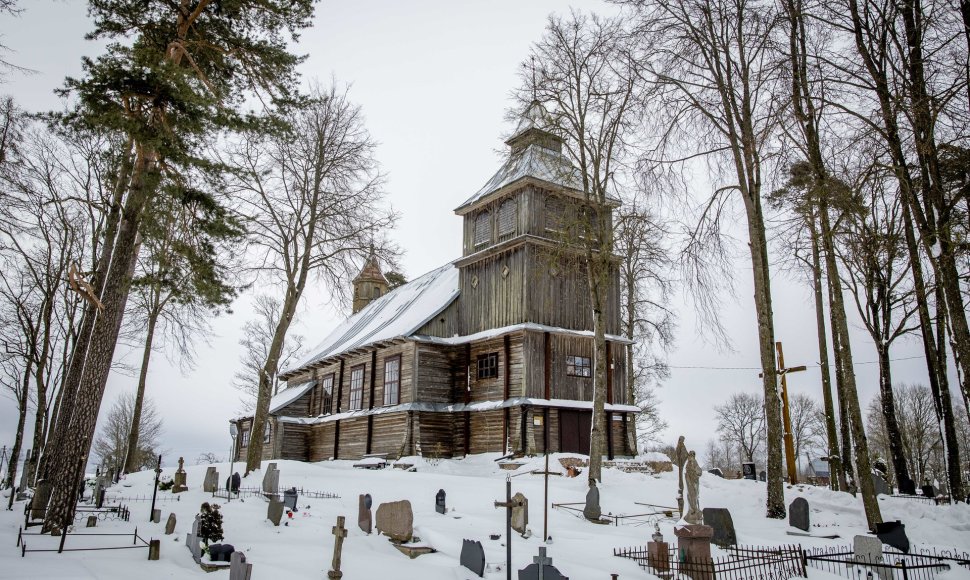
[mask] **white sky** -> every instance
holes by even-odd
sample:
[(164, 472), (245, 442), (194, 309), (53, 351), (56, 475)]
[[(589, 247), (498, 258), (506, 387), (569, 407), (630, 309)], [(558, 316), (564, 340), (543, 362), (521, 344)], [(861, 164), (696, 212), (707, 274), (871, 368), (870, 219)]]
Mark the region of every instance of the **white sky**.
[[(362, 106), (370, 132), (380, 144), (378, 157), (388, 175), (388, 198), (403, 217), (392, 236), (406, 252), (402, 262), (409, 280), (460, 255), (460, 218), (451, 211), (481, 186), (500, 165), (501, 137), (511, 128), (504, 122), (510, 91), (518, 85), (517, 70), (531, 43), (541, 37), (549, 12), (566, 10), (566, 4), (553, 0), (469, 2), (376, 0), (369, 2), (325, 2), (317, 6), (316, 25), (303, 33), (298, 51), (310, 55), (302, 70), (306, 78), (352, 83), (351, 98)], [(670, 353), (671, 377), (659, 391), (662, 414), (670, 424), (665, 439), (672, 441), (684, 433), (689, 446), (701, 450), (708, 438), (716, 437), (712, 406), (737, 391), (761, 392), (758, 371), (697, 369), (683, 367), (759, 367), (749, 258), (742, 254), (737, 261), (737, 299), (726, 298), (722, 318), (735, 352), (722, 352), (703, 338), (705, 330), (697, 327), (689, 299), (678, 293), (672, 304), (678, 316), (675, 349)], [(197, 369), (184, 375), (160, 353), (154, 356), (147, 389), (164, 417), (164, 464), (172, 465), (181, 454), (191, 464), (202, 451), (227, 456), (229, 446), (228, 419), (239, 411), (238, 392), (230, 386), (242, 349), (238, 343), (244, 322), (252, 317), (248, 294), (234, 304), (234, 314), (215, 319), (209, 345), (199, 345)], [(96, 56), (100, 45), (82, 39), (89, 28), (84, 1), (24, 0), (19, 18), (0, 17), (2, 40), (12, 51), (5, 59), (36, 71), (33, 75), (12, 74), (0, 92), (13, 95), (22, 107), (38, 111), (61, 107), (53, 92), (67, 75), (80, 75), (80, 55)], [(788, 366), (818, 362), (813, 301), (809, 286), (775, 269), (772, 276), (776, 337), (784, 343)], [(310, 347), (317, 344), (340, 318), (328, 307), (324, 291), (314, 290), (305, 297), (300, 329)], [(894, 382), (926, 382), (925, 364), (918, 358), (894, 363)], [(863, 408), (878, 391), (876, 364), (859, 364), (856, 368)], [(789, 376), (790, 393), (806, 392), (821, 401), (819, 369)], [(0, 400), (0, 444), (12, 444), (17, 416), (12, 400)], [(858, 324), (853, 335), (856, 361), (875, 361), (875, 350)], [(136, 378), (113, 375), (105, 396), (105, 410), (119, 392), (135, 389)], [(912, 337), (895, 346), (893, 358), (920, 356), (922, 348)], [(573, 6), (609, 13), (616, 9), (599, 2), (572, 2)], [(139, 353), (119, 352), (130, 365), (137, 365)], [(707, 179), (696, 187), (710, 188)]]

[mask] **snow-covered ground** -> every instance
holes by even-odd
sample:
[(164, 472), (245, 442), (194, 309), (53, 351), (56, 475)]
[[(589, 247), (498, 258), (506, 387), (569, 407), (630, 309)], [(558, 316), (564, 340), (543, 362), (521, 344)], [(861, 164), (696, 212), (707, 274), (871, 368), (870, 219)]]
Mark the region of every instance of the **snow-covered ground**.
[[(486, 550), (487, 578), (505, 578), (505, 512), (492, 504), (504, 499), (506, 474), (494, 463), (495, 453), (435, 462), (409, 457), (417, 471), (353, 469), (351, 461), (308, 463), (278, 461), (281, 489), (293, 486), (339, 494), (341, 499), (300, 499), (300, 512), (278, 528), (266, 519), (267, 503), (259, 497), (231, 501), (218, 500), (224, 517), (225, 541), (244, 551), (253, 567), (253, 580), (326, 579), (335, 539), (330, 531), (338, 515), (346, 516), (348, 532), (342, 556), (345, 579), (393, 578), (397, 580), (474, 579), (475, 575), (458, 565), (462, 538), (481, 540)], [(161, 561), (148, 562), (146, 549), (57, 553), (29, 553), (23, 559), (15, 543), (18, 526), (23, 523), (23, 505), (18, 502), (12, 512), (0, 511), (0, 578), (119, 579), (191, 578), (207, 576), (192, 560), (183, 542), (201, 503), (213, 499), (201, 490), (206, 466), (186, 466), (189, 491), (178, 495), (181, 501), (161, 503), (161, 524), (148, 523), (150, 506), (147, 502), (130, 503), (131, 522), (100, 522), (96, 532), (131, 532), (136, 525), (141, 537), (161, 538)], [(866, 533), (861, 500), (810, 486), (786, 488), (786, 503), (801, 495), (810, 502), (813, 534), (842, 536), (837, 540), (789, 536), (787, 521), (764, 519), (765, 484), (742, 480), (726, 480), (705, 474), (701, 481), (701, 506), (730, 508), (740, 545), (775, 545), (799, 543), (807, 547), (851, 544), (853, 535)], [(621, 579), (652, 578), (633, 561), (612, 556), (614, 548), (645, 545), (653, 531), (652, 522), (608, 527), (585, 522), (575, 511), (549, 509), (550, 555), (559, 570), (574, 580), (607, 579), (615, 572)], [(911, 540), (918, 546), (970, 549), (970, 508), (965, 505), (938, 507), (907, 500), (882, 498), (880, 502), (884, 520), (902, 519)], [(413, 506), (415, 535), (438, 551), (409, 561), (382, 536), (364, 534), (357, 526), (358, 494), (372, 494), (375, 514), (378, 504), (407, 498)], [(653, 476), (607, 469), (600, 489), (603, 514), (641, 514), (651, 509), (634, 502), (675, 506), (676, 473)], [(531, 562), (541, 544), (543, 517), (543, 478), (527, 474), (512, 478), (513, 493), (519, 490), (529, 498), (530, 539), (513, 536), (513, 567), (518, 570)], [(576, 478), (550, 477), (550, 503), (583, 502), (587, 489), (585, 474)], [(113, 495), (142, 496), (151, 495), (153, 472), (134, 474), (108, 492)], [(114, 537), (84, 540), (68, 537), (66, 546), (98, 541), (102, 545), (121, 545), (130, 540)], [(435, 511), (435, 495), (440, 487), (446, 491), (448, 513), (442, 516)], [(675, 542), (672, 519), (663, 519), (659, 526), (667, 541)], [(175, 535), (163, 535), (168, 513), (175, 512), (178, 522)], [(28, 547), (56, 546), (56, 539), (30, 536)], [(511, 474), (515, 475), (544, 467), (542, 458), (535, 458)], [(243, 480), (243, 486), (260, 486), (262, 471)], [(937, 578), (970, 578), (970, 573), (954, 570)], [(226, 480), (228, 464), (219, 464), (220, 480)], [(826, 574), (810, 570), (811, 578), (828, 578)], [(549, 466), (555, 471), (560, 467), (555, 455)], [(502, 534), (500, 540), (490, 540), (489, 534)], [(160, 497), (171, 497), (170, 492), (159, 492)], [(173, 468), (163, 474), (172, 477)]]

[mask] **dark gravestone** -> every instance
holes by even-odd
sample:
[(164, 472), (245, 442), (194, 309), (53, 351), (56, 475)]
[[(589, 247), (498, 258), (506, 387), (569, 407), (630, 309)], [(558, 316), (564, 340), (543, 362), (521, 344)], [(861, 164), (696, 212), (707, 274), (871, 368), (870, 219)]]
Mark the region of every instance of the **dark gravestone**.
[(746, 462), (742, 464), (742, 468), (743, 478), (749, 480), (757, 480), (756, 464), (752, 462)]
[(160, 540), (151, 539), (149, 544), (149, 548), (148, 561), (155, 561), (159, 560), (160, 554)]
[(214, 544), (209, 546), (208, 551), (209, 551), (210, 561), (217, 562), (231, 562), (231, 555), (235, 550), (233, 545), (229, 544)]
[(271, 520), (275, 526), (279, 526), (284, 510), (283, 503), (275, 499), (271, 499), (268, 505), (267, 518)]
[(594, 482), (591, 479), (589, 488), (586, 497), (585, 505), (583, 513), (585, 518), (592, 521), (596, 521), (600, 519), (601, 515), (600, 498), (600, 493)]
[(540, 576), (540, 566), (542, 567), (541, 576), (544, 580), (568, 580), (568, 578), (562, 575), (552, 564), (552, 559), (546, 556), (546, 547), (540, 547), (538, 556), (533, 558), (533, 563), (518, 572), (518, 580), (539, 580)]
[(295, 512), (299, 510), (297, 510), (298, 494), (295, 487), (284, 491), (283, 503), (285, 507), (291, 511)]
[(793, 527), (795, 527), (804, 531), (808, 531), (810, 527), (809, 503), (804, 498), (798, 497), (789, 505), (789, 524)]
[(916, 495), (916, 486), (914, 481), (910, 478), (906, 478), (898, 483), (899, 489), (899, 494), (910, 495)]
[(446, 514), (446, 493), (443, 489), (439, 489), (436, 495), (435, 502), (435, 508), (438, 514)]
[(709, 526), (713, 529), (713, 535), (711, 541), (715, 544), (723, 548), (729, 546), (737, 545), (737, 539), (732, 517), (728, 509), (724, 508), (703, 508), (703, 519), (704, 525)]
[(370, 494), (363, 494), (359, 496), (358, 524), (361, 530), (368, 534), (372, 533), (373, 521), (371, 509), (372, 507), (372, 499)]
[(463, 539), (462, 547), (460, 555), (460, 562), (461, 566), (465, 567), (480, 577), (484, 577), (485, 563), (485, 557), (482, 544), (478, 541)]
[(873, 485), (876, 495), (892, 495), (892, 491), (887, 481), (880, 475), (874, 473), (871, 477), (872, 477)]
[(937, 494), (936, 488), (932, 484), (928, 484), (921, 487), (922, 494), (926, 497), (931, 498), (935, 498)]
[(759, 472), (758, 476), (758, 480), (764, 482), (768, 481), (767, 480), (767, 474), (765, 470), (763, 470)]
[(238, 471), (231, 476), (227, 478), (226, 484), (226, 488), (227, 492), (238, 493), (241, 483), (241, 478)]
[(876, 525), (876, 536), (885, 544), (891, 546), (907, 554), (910, 548), (910, 542), (905, 532), (905, 525), (898, 520), (897, 521), (878, 523)]
[(718, 477), (723, 478), (724, 478), (723, 472), (722, 472), (720, 468), (715, 468), (708, 470), (708, 474), (709, 473)]
[(96, 527), (97, 523), (97, 519), (98, 519), (96, 515), (89, 515), (87, 519), (86, 526), (86, 527), (90, 528), (92, 527)]

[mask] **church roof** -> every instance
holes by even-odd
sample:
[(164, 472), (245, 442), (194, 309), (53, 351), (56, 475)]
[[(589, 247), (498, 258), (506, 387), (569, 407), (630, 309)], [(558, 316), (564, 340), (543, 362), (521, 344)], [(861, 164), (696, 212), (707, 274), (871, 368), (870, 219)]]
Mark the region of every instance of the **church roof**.
[(280, 373), (280, 377), (287, 377), (317, 362), (353, 349), (383, 341), (410, 336), (427, 322), (446, 308), (457, 298), (459, 291), (458, 268), (449, 263), (397, 288), (372, 302), (339, 325), (318, 345), (312, 350), (312, 354), (297, 365)]
[(359, 273), (352, 281), (357, 282), (362, 280), (375, 281), (380, 281), (387, 284), (387, 281), (381, 270), (379, 263), (372, 249), (371, 252), (365, 261), (364, 265)]

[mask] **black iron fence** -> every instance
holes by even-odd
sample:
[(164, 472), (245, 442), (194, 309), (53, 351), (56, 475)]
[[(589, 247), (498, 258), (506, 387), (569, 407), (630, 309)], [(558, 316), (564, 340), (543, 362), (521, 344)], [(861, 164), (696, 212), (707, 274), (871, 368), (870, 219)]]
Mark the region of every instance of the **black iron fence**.
[[(129, 521), (130, 515), (129, 509), (123, 504), (99, 508), (89, 507), (79, 507), (75, 509), (73, 521), (76, 525), (81, 519), (85, 520), (91, 516), (95, 516), (100, 521), (114, 520)], [(31, 509), (29, 501), (24, 505), (24, 528), (42, 525), (46, 516), (46, 508)]]
[[(301, 487), (296, 489), (299, 498), (330, 499), (340, 499), (339, 495), (334, 493), (321, 491), (307, 490)], [(264, 492), (261, 487), (240, 487), (237, 493), (232, 493), (232, 499), (252, 497), (264, 497), (271, 495)], [(212, 497), (224, 499), (229, 499), (229, 493), (223, 488), (212, 493)], [(293, 488), (293, 486), (289, 487), (279, 486), (277, 496), (282, 496), (285, 491)]]
[(914, 550), (907, 554), (892, 549), (885, 546), (881, 555), (869, 556), (857, 556), (849, 546), (816, 548), (805, 551), (805, 559), (808, 566), (842, 577), (849, 578), (867, 577), (871, 572), (871, 577), (881, 580), (933, 580), (938, 573), (959, 567), (970, 570), (970, 554), (958, 551)]
[[(149, 548), (151, 543), (140, 536), (137, 528), (131, 533), (92, 533), (70, 532), (64, 531), (60, 536), (26, 531), (21, 527), (18, 531), (17, 546), (21, 548), (21, 556), (25, 557), (28, 552), (54, 552), (61, 553), (67, 551), (95, 551), (125, 549)], [(103, 537), (125, 537), (133, 539), (131, 544), (110, 541), (110, 545), (92, 545), (98, 542), (88, 542), (87, 539)], [(32, 545), (40, 545), (41, 547), (28, 548), (27, 543), (29, 538)], [(66, 543), (68, 537), (72, 537), (72, 545), (68, 547)]]
[(682, 579), (705, 580), (721, 579), (728, 580), (784, 580), (807, 577), (803, 553), (799, 545), (774, 547), (736, 547), (731, 549), (728, 556), (713, 558), (687, 558), (676, 548), (671, 548), (665, 553), (650, 554), (646, 547), (614, 549), (614, 556), (633, 559), (644, 569), (658, 576), (677, 580)]

